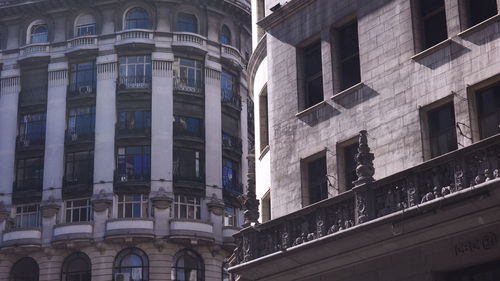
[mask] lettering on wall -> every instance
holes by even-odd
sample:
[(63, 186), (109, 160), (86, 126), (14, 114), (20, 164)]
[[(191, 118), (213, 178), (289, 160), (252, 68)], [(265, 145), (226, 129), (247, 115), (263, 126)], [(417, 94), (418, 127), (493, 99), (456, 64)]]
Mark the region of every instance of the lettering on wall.
[(497, 247), (498, 245), (498, 239), (496, 233), (490, 232), (478, 237), (473, 239), (465, 240), (457, 242), (454, 246), (455, 256), (461, 256), (470, 254), (483, 251), (487, 251)]

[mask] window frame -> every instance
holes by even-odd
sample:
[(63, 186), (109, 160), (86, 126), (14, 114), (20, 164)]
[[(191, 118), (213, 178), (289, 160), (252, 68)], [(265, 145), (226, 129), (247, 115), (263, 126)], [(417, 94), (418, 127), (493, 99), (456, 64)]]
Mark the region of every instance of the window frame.
[[(65, 200), (64, 205), (64, 209), (65, 223), (69, 223), (90, 222), (93, 221), (93, 213), (92, 204), (90, 198), (81, 198), (75, 199)], [(74, 206), (76, 201), (86, 201), (86, 205)], [(87, 219), (82, 219), (82, 213), (85, 213)], [(77, 220), (73, 219), (76, 212), (78, 213)]]
[[(20, 115), (18, 127), (18, 132), (19, 140), (23, 147), (34, 145), (44, 145), (46, 137), (46, 112), (31, 112)], [(38, 125), (37, 128), (40, 128), (34, 133), (29, 131), (34, 125)], [(32, 137), (33, 135), (38, 137)]]
[[(297, 65), (298, 71), (297, 71), (299, 87), (298, 108), (299, 112), (315, 106), (320, 103), (324, 102), (323, 73), (323, 62), (321, 41), (319, 36), (315, 36), (298, 46), (297, 53)], [(321, 91), (315, 94), (318, 96), (313, 95), (310, 86), (316, 82), (321, 86), (317, 89)], [(319, 65), (319, 70), (314, 73), (308, 73), (308, 68), (313, 65)], [(314, 58), (315, 52), (319, 52), (319, 60), (316, 64), (311, 62)], [(315, 101), (313, 97), (319, 100)], [(320, 82), (316, 81), (318, 78)]]
[[(75, 281), (74, 276), (77, 275), (78, 277), (77, 281), (91, 281), (92, 264), (90, 259), (85, 253), (81, 252), (74, 252), (65, 258), (62, 265), (61, 276), (61, 281)], [(87, 265), (87, 270), (79, 271), (70, 271), (70, 268), (73, 263), (79, 260), (83, 261)]]
[(222, 44), (232, 46), (232, 36), (231, 29), (225, 24), (224, 23), (221, 27), (219, 39), (219, 42)]
[[(338, 184), (339, 192), (344, 192), (352, 189), (355, 186), (352, 182), (349, 184), (350, 177), (348, 175), (350, 171), (356, 173), (356, 165), (354, 165), (354, 170), (348, 171), (349, 167), (347, 159), (348, 155), (347, 150), (356, 148), (359, 146), (358, 137), (356, 136), (347, 140), (337, 143), (337, 166)], [(357, 180), (357, 174), (354, 178)], [(353, 159), (354, 164), (357, 162)]]
[[(43, 21), (39, 21), (32, 23), (29, 27), (28, 31), (29, 33), (28, 39), (28, 44), (40, 44), (49, 43), (49, 27), (47, 23)], [(41, 31), (36, 31), (36, 29), (41, 29)]]
[[(361, 73), (360, 58), (359, 45), (358, 22), (357, 18), (353, 18), (348, 21), (337, 28), (336, 29), (336, 36), (333, 37), (337, 42), (335, 47), (337, 48), (336, 56), (338, 59), (338, 77), (340, 82), (338, 86), (339, 86), (339, 92), (343, 91), (361, 83)], [(356, 67), (356, 79), (347, 83), (346, 77), (350, 76), (347, 72), (346, 68), (348, 68), (347, 63), (353, 60)], [(355, 42), (352, 47), (356, 48), (352, 52), (345, 54), (344, 51), (346, 48), (342, 45), (346, 42), (350, 42), (353, 41)], [(356, 26), (352, 29), (355, 31), (352, 35), (347, 33), (352, 26)], [(349, 40), (353, 39), (348, 36), (351, 36), (355, 38), (354, 40)]]
[[(446, 14), (446, 1), (442, 0), (443, 2), (443, 6), (423, 16), (422, 5), (422, 0), (412, 0), (412, 10), (414, 25), (414, 38), (416, 53), (422, 52), (435, 46), (445, 41), (449, 38), (448, 25), (448, 17)], [(444, 13), (444, 18), (446, 34), (445, 38), (438, 42), (431, 44), (433, 42), (428, 42), (428, 36), (425, 29), (425, 22), (431, 18), (438, 15), (440, 13)]]
[[(151, 88), (152, 78), (152, 59), (151, 55), (127, 55), (125, 56), (120, 56), (119, 59), (119, 86), (124, 85), (127, 89), (144, 88)], [(143, 74), (136, 74), (141, 72)]]
[[(80, 88), (85, 87), (90, 87), (94, 93), (96, 89), (97, 73), (97, 69), (95, 60), (89, 61), (74, 63), (70, 64), (70, 84), (69, 82), (70, 91), (76, 93), (81, 93)], [(81, 77), (80, 74), (83, 74), (84, 77)]]
[[(89, 150), (71, 151), (65, 153), (64, 172), (64, 185), (78, 185), (80, 184), (93, 185), (94, 152), (93, 148)], [(79, 173), (81, 173), (80, 169), (82, 166), (74, 164), (78, 163), (82, 163), (86, 162), (86, 178), (78, 180), (78, 178), (75, 174), (77, 169)], [(83, 158), (76, 159), (77, 154), (85, 155), (85, 157)], [(69, 172), (68, 170), (72, 170)]]
[[(68, 112), (67, 123), (66, 125), (68, 137), (70, 137), (72, 141), (80, 139), (89, 139), (93, 140), (95, 134), (96, 112), (96, 108), (94, 104), (90, 106), (81, 106), (68, 108)], [(81, 126), (80, 120), (83, 120), (84, 126)]]
[[(118, 273), (128, 273), (132, 276), (133, 268), (140, 268), (141, 274), (141, 279), (133, 281), (149, 281), (149, 259), (146, 253), (142, 250), (138, 248), (134, 247), (129, 247), (131, 248), (126, 248), (120, 251), (116, 256), (113, 265), (113, 280), (115, 280), (114, 276)], [(138, 257), (141, 262), (141, 266), (121, 266), (125, 258), (132, 255)], [(129, 273), (128, 271), (128, 269), (131, 269)]]
[[(20, 205), (15, 205), (15, 225), (12, 227), (16, 229), (21, 229), (40, 228), (42, 225), (42, 220), (40, 206), (39, 204), (24, 204)], [(28, 220), (27, 222), (25, 221), (26, 217)], [(29, 208), (35, 208), (33, 209), (27, 209)]]
[[(30, 257), (23, 257), (15, 262), (11, 268), (9, 274), (9, 280), (18, 281), (16, 280), (31, 281), (39, 281), (39, 265), (36, 261), (36, 260)], [(32, 264), (29, 265), (34, 267), (30, 268), (26, 266), (28, 262)], [(23, 275), (19, 276), (17, 271), (20, 271)], [(22, 263), (25, 262), (25, 264)], [(19, 267), (19, 269), (16, 268)]]
[(203, 82), (204, 74), (203, 76), (204, 70), (203, 72), (204, 67), (202, 61), (194, 59), (181, 57), (176, 57), (174, 61), (174, 85), (176, 90), (187, 91), (185, 92), (202, 93), (204, 84)]
[[(173, 206), (174, 210), (171, 213), (172, 218), (176, 219), (197, 220), (201, 220), (201, 198), (197, 196), (193, 196), (180, 194), (176, 194), (174, 197), (174, 202)], [(182, 212), (180, 208), (185, 207), (185, 216), (182, 216)], [(191, 203), (190, 201), (191, 198)]]
[[(117, 205), (117, 219), (123, 219), (138, 218), (140, 219), (149, 218), (151, 213), (150, 209), (149, 198), (147, 194), (137, 193), (139, 194), (118, 194)], [(135, 208), (139, 205), (139, 214), (135, 214)], [(126, 214), (129, 207), (130, 209), (130, 216)], [(139, 195), (139, 198), (134, 198)]]
[[(14, 190), (17, 191), (36, 189), (41, 189), (43, 184), (44, 162), (44, 156), (38, 156), (36, 157), (32, 157), (26, 158), (16, 159), (16, 185)], [(37, 173), (40, 175), (37, 177), (26, 178), (26, 169), (30, 168), (29, 169), (33, 168), (35, 174)], [(38, 160), (38, 165), (32, 165), (26, 166), (25, 163), (29, 160)], [(26, 180), (32, 180), (37, 184), (25, 184)], [(19, 179), (20, 170), (22, 170), (22, 175), (23, 173), (22, 179)], [(21, 161), (24, 164), (20, 165)]]
[[(328, 174), (328, 160), (326, 156), (326, 150), (323, 150), (304, 159), (301, 159), (301, 175), (302, 197), (302, 203), (303, 207), (310, 205), (328, 198), (329, 197)], [(313, 201), (312, 195), (314, 191), (313, 188), (317, 184), (321, 184), (320, 180), (314, 181), (311, 177), (311, 165), (319, 161), (324, 161), (325, 174), (324, 183), (322, 183), (326, 186), (321, 186), (320, 192), (320, 198), (315, 198), (319, 200)]]
[[(205, 176), (204, 158), (204, 151), (199, 149), (178, 147), (174, 147), (173, 154), (173, 174), (174, 180), (184, 180), (199, 181), (199, 182), (203, 181)], [(183, 167), (181, 162), (187, 159), (184, 157), (178, 158), (178, 152), (194, 152), (194, 158), (190, 159), (190, 161), (194, 160), (194, 167), (195, 169), (193, 174), (192, 171), (187, 172), (178, 170)]]
[[(179, 281), (186, 281), (193, 280), (190, 278), (186, 280), (186, 276), (190, 276), (190, 274), (186, 274), (188, 270), (193, 271), (191, 270), (196, 270), (196, 281), (205, 281), (205, 266), (203, 258), (199, 254), (193, 250), (189, 249), (183, 249), (175, 254), (174, 256), (172, 270), (172, 280)], [(190, 256), (188, 257), (195, 259), (196, 263), (197, 263), (196, 268), (191, 268), (183, 266), (179, 266), (180, 259), (186, 256)], [(184, 271), (182, 275), (184, 276), (183, 280), (178, 278), (177, 279), (178, 274), (178, 270), (182, 270)]]
[[(152, 28), (152, 24), (151, 15), (146, 9), (142, 7), (137, 6), (131, 8), (125, 12), (124, 19), (124, 30), (143, 29), (147, 30), (151, 30)], [(130, 18), (134, 12), (142, 12), (141, 17), (134, 18)]]
[[(90, 13), (82, 13), (75, 19), (74, 26), (74, 37), (77, 38), (77, 37), (92, 36), (97, 35), (97, 28), (96, 19), (94, 15)], [(88, 17), (93, 19), (88, 22), (79, 22), (85, 17)], [(82, 32), (82, 31), (86, 31), (87, 32)]]
[[(151, 176), (151, 145), (129, 145), (127, 146), (117, 146), (116, 157), (116, 167), (117, 175), (120, 179), (119, 180), (120, 182), (124, 182), (137, 180), (141, 181), (145, 180), (149, 180)], [(129, 173), (130, 168), (126, 168), (127, 159), (132, 159), (128, 157), (134, 157), (134, 165), (132, 173)], [(140, 168), (141, 172), (139, 173), (135, 173), (135, 165), (139, 165), (139, 164), (136, 164), (136, 156), (140, 156)], [(134, 148), (140, 148), (140, 153), (127, 152), (127, 150)], [(125, 181), (121, 180), (123, 176), (127, 177)], [(125, 167), (123, 172), (121, 167)], [(120, 151), (123, 150), (123, 153)]]
[[(190, 33), (199, 34), (199, 21), (197, 16), (191, 13), (187, 12), (180, 12), (176, 14), (175, 21), (175, 32), (185, 32)], [(180, 21), (182, 19), (185, 21)], [(192, 20), (192, 22), (188, 21)]]

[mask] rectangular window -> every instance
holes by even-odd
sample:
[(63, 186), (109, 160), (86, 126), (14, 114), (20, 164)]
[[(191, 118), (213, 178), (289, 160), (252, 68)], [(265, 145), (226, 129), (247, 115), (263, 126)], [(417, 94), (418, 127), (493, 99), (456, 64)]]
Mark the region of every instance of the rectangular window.
[(203, 138), (203, 120), (199, 118), (189, 117), (174, 115), (174, 137), (182, 137)]
[(145, 181), (150, 179), (151, 167), (151, 150), (150, 146), (129, 146), (127, 147), (119, 147), (117, 155), (117, 181), (121, 182), (134, 181)]
[(120, 67), (119, 68), (119, 90), (124, 89), (143, 88), (151, 88), (151, 79), (152, 71), (151, 56), (144, 55), (146, 56), (128, 56), (120, 57), (119, 62)]
[(40, 210), (38, 204), (32, 204), (30, 205), (26, 205), (16, 206), (15, 223), (15, 228), (19, 228), (23, 229), (30, 228), (35, 228), (40, 227), (41, 223)]
[(85, 106), (87, 107), (70, 108), (69, 111), (68, 121), (67, 128), (67, 141), (92, 140), (93, 140), (95, 133), (95, 106)]
[(238, 94), (236, 84), (237, 86), (236, 76), (235, 76), (228, 72), (223, 70), (221, 74), (221, 95), (222, 103), (232, 104), (233, 105), (238, 107), (241, 106), (241, 99), (239, 95)]
[(16, 167), (16, 190), (29, 190), (34, 189), (38, 190), (42, 188), (43, 178), (43, 157), (38, 157), (34, 158), (18, 159)]
[(239, 181), (238, 170), (239, 172), (239, 164), (231, 160), (225, 158), (224, 157), (222, 161), (223, 165), (222, 170), (223, 176), (222, 174), (223, 186), (224, 190), (230, 191), (231, 193), (242, 194), (243, 191), (242, 186)]
[(201, 211), (200, 198), (192, 196), (176, 195), (175, 194), (174, 211), (174, 218), (179, 219), (194, 219), (198, 220), (201, 219)]
[(174, 65), (174, 86), (175, 90), (193, 93), (201, 93), (203, 86), (203, 79), (202, 63), (197, 60), (188, 59), (184, 58), (176, 58)]
[(240, 138), (233, 136), (230, 135), (223, 132), (222, 135), (222, 148), (228, 150), (238, 153), (242, 153), (242, 142)]
[(439, 107), (429, 110), (427, 116), (431, 157), (433, 158), (457, 149), (457, 139), (455, 125), (454, 107), (452, 102), (451, 102)]
[(151, 131), (151, 111), (147, 110), (142, 111), (123, 111), (118, 113), (118, 134), (149, 134)]
[(186, 149), (174, 149), (173, 156), (173, 170), (174, 178), (178, 180), (185, 180), (202, 181), (204, 174), (203, 165), (202, 152), (194, 150)]
[(236, 221), (236, 209), (233, 207), (225, 207), (224, 212), (224, 226), (231, 226), (233, 227), (237, 226)]
[(357, 142), (354, 143), (349, 145), (348, 145), (343, 148), (343, 162), (345, 185), (346, 190), (350, 190), (355, 185), (352, 183), (358, 179), (356, 172), (357, 163), (356, 162), (355, 157), (358, 152), (358, 146), (359, 146)]
[(47, 68), (38, 68), (34, 69), (22, 70), (21, 81), (21, 91), (19, 101), (22, 104), (42, 103), (47, 101), (48, 83), (48, 72)]
[(446, 18), (445, 8), (445, 4), (444, 0), (421, 0), (418, 2), (419, 6), (419, 15), (421, 20), (420, 25), (421, 23), (422, 48), (424, 50), (433, 46), (447, 39), (448, 38)]
[(305, 88), (304, 103), (304, 109), (310, 107), (323, 101), (323, 91), (322, 68), (321, 41), (319, 41), (306, 47), (302, 50), (303, 58), (302, 57)]
[(360, 72), (359, 47), (358, 40), (358, 25), (356, 19), (340, 28), (338, 32), (339, 46), (339, 60), (340, 66), (341, 86), (341, 90), (346, 89), (360, 82), (361, 81)]
[(271, 220), (271, 203), (270, 190), (268, 190), (262, 198), (261, 203), (262, 201), (262, 213), (261, 218), (262, 216), (262, 222), (265, 222)]
[(259, 95), (259, 118), (260, 126), (259, 130), (260, 134), (260, 151), (263, 151), (269, 144), (269, 133), (268, 108), (268, 104), (267, 87), (262, 94), (263, 95)]
[(147, 218), (149, 209), (148, 208), (148, 196), (143, 194), (122, 194), (118, 196), (118, 218)]
[(91, 149), (90, 151), (70, 152), (65, 155), (65, 170), (64, 185), (77, 185), (82, 184), (91, 185), (93, 182), (93, 177), (94, 153)]
[(494, 135), (500, 132), (500, 83), (496, 83), (496, 84), (480, 90), (477, 92), (476, 99), (478, 110), (479, 128), (481, 140)]
[(467, 22), (468, 26), (466, 27), (471, 27), (484, 21), (494, 16), (498, 13), (497, 9), (498, 9), (496, 0), (479, 0), (481, 1), (473, 0), (464, 0), (466, 4), (465, 9), (468, 11), (467, 16)]
[(22, 147), (28, 147), (32, 145), (42, 145), (45, 143), (46, 127), (46, 113), (45, 112), (41, 113), (33, 113), (22, 115), (20, 119), (19, 128), (19, 133), (18, 144)]
[(95, 35), (96, 33), (96, 29), (95, 24), (84, 24), (86, 25), (81, 25), (77, 27), (77, 35), (78, 37), (82, 36)]
[(89, 62), (75, 63), (70, 65), (70, 94), (77, 95), (82, 95), (95, 93), (97, 76), (96, 65), (94, 60)]
[(327, 198), (328, 196), (328, 191), (326, 167), (326, 157), (322, 157), (318, 159), (313, 161), (308, 164), (308, 180), (309, 200), (309, 204), (317, 202)]
[(66, 223), (83, 222), (87, 222), (91, 221), (92, 211), (90, 199), (77, 199), (73, 200), (69, 200), (65, 202), (65, 219)]

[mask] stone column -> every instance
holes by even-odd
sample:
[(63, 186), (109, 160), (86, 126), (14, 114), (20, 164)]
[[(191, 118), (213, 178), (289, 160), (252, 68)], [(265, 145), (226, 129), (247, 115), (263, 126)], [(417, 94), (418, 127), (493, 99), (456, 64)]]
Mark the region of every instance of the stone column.
[(2, 137), (0, 137), (0, 194), (0, 200), (4, 202), (6, 206), (11, 204), (11, 194), (15, 177), (15, 154), (17, 127), (18, 101), (20, 89), (20, 79), (18, 71), (7, 71), (2, 71), (0, 94), (0, 132), (2, 132)]
[(169, 206), (173, 200), (172, 181), (173, 135), (173, 83), (172, 62), (173, 58), (171, 54), (157, 53), (153, 53), (152, 101), (151, 160), (151, 193), (150, 197), (153, 204), (155, 215), (155, 235), (162, 236), (168, 235), (168, 219), (170, 216), (170, 211)]
[(240, 178), (242, 185), (243, 183), (244, 189), (243, 191), (244, 193), (248, 186), (246, 180), (246, 176), (248, 173), (248, 163), (247, 159), (248, 155), (248, 90), (244, 87), (240, 86), (240, 91), (242, 102), (240, 118), (240, 127), (241, 129), (240, 134), (242, 142), (242, 156), (240, 161), (241, 165), (241, 170), (240, 168), (241, 173)]
[(49, 64), (48, 83), (48, 92), (47, 109), (45, 147), (44, 162), (43, 190), (41, 207), (42, 215), (42, 244), (50, 244), (52, 237), (52, 228), (57, 222), (57, 213), (61, 205), (61, 195), (62, 181), (64, 169), (64, 141), (66, 114), (66, 95), (68, 80), (68, 72), (66, 63)]
[(95, 142), (94, 161), (94, 183), (92, 200), (94, 208), (94, 237), (100, 240), (104, 235), (106, 221), (112, 212), (113, 192), (113, 181), (115, 165), (115, 146), (114, 142), (115, 138), (116, 108), (116, 89), (117, 67), (117, 55), (110, 55), (97, 57), (97, 82), (96, 105)]
[(15, 154), (16, 140), (17, 122), (18, 100), (20, 89), (20, 79), (18, 71), (3, 71), (1, 76), (0, 87), (0, 132), (2, 132), (2, 137), (0, 137), (0, 224), (0, 230), (2, 234), (5, 229), (6, 220), (10, 215), (11, 194), (15, 177)]
[(222, 213), (224, 205), (222, 199), (222, 138), (221, 95), (221, 74), (219, 70), (207, 67), (205, 71), (205, 162), (206, 194), (210, 222), (213, 224), (213, 231), (216, 242), (222, 241)]

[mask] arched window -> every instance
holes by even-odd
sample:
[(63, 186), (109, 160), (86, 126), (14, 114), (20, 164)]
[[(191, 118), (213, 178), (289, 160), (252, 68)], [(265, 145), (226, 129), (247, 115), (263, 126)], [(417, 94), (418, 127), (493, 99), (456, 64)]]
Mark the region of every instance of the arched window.
[(204, 281), (204, 263), (201, 257), (195, 252), (191, 250), (186, 249), (177, 253), (174, 258), (174, 265), (172, 275), (172, 281)]
[(231, 32), (229, 28), (225, 25), (223, 25), (221, 30), (220, 39), (220, 43), (228, 45), (231, 45)]
[(83, 14), (78, 17), (75, 23), (76, 33), (75, 31), (76, 36), (96, 35), (96, 21), (94, 16), (90, 14)]
[(228, 263), (224, 263), (222, 266), (222, 281), (231, 281), (233, 280), (231, 275), (228, 271), (229, 265)]
[(48, 42), (48, 28), (47, 24), (43, 23), (39, 24), (35, 24), (31, 26), (30, 31), (30, 44), (40, 43), (44, 43)]
[(180, 13), (177, 15), (176, 22), (176, 31), (181, 32), (199, 33), (198, 32), (198, 23), (197, 19), (194, 15), (186, 13)]
[(151, 29), (150, 19), (149, 15), (146, 10), (143, 9), (143, 8), (137, 7), (128, 11), (126, 15), (126, 20), (125, 29)]
[(9, 281), (39, 281), (39, 267), (36, 261), (32, 258), (28, 257), (24, 257), (17, 261), (12, 268), (10, 274)]
[(86, 254), (79, 252), (72, 254), (66, 258), (63, 264), (62, 271), (62, 276), (61, 281), (91, 281), (91, 263), (89, 258)]
[(114, 263), (114, 281), (118, 281), (118, 278), (124, 278), (121, 280), (141, 281), (145, 281), (149, 280), (149, 265), (148, 258), (145, 252), (137, 248), (128, 248), (121, 251), (117, 256)]

